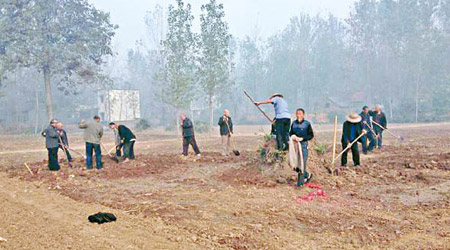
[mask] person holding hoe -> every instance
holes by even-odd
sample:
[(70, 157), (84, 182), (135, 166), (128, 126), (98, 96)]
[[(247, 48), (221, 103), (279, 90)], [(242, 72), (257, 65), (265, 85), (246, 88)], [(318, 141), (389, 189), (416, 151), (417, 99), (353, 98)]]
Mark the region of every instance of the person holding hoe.
[(376, 142), (374, 136), (372, 132), (373, 128), (372, 121), (372, 112), (370, 111), (368, 106), (364, 106), (360, 115), (361, 116), (363, 125), (363, 129), (367, 131), (367, 134), (362, 137), (362, 149), (364, 154), (368, 154), (366, 153), (372, 151), (375, 146)]
[(116, 141), (116, 156), (118, 155), (117, 151), (118, 151), (120, 152), (120, 148), (123, 147), (124, 154), (124, 159), (123, 163), (126, 163), (130, 161), (135, 159), (134, 152), (134, 144), (136, 140), (136, 137), (133, 132), (129, 128), (124, 125), (118, 125), (113, 122), (112, 121), (109, 125), (109, 126), (114, 132), (118, 134), (119, 138), (119, 142)]
[(231, 140), (231, 136), (233, 133), (233, 124), (231, 119), (229, 110), (225, 109), (223, 113), (223, 116), (219, 118), (219, 120), (218, 124), (220, 127), (220, 132), (222, 145), (223, 155), (229, 155), (230, 151)]
[(63, 127), (63, 123), (61, 122), (59, 122), (56, 124), (56, 128), (58, 132), (60, 135), (60, 147), (66, 155), (68, 163), (69, 162), (73, 162), (73, 159), (69, 151), (69, 143), (67, 134)]
[(292, 123), (290, 131), (290, 135), (289, 156), (290, 165), (298, 172), (298, 179), (297, 186), (303, 186), (303, 184), (310, 181), (312, 177), (312, 174), (306, 171), (306, 167), (308, 156), (308, 141), (314, 138), (313, 130), (310, 122), (304, 119), (305, 112), (302, 108), (296, 109), (296, 120)]
[(265, 104), (273, 104), (275, 111), (275, 125), (277, 145), (277, 149), (283, 151), (287, 151), (289, 146), (289, 128), (291, 121), (291, 115), (289, 112), (288, 104), (284, 98), (282, 94), (276, 93), (271, 95), (268, 100), (259, 102), (253, 103), (258, 106)]
[(381, 106), (382, 105), (376, 105), (375, 111), (373, 112), (372, 113), (374, 128), (375, 133), (377, 134), (378, 140), (378, 149), (381, 149), (382, 147), (382, 135), (385, 128), (386, 130), (387, 126), (387, 121), (386, 116), (383, 111), (382, 113)]
[(345, 167), (347, 163), (348, 150), (350, 150), (351, 148), (354, 166), (360, 166), (360, 158), (358, 146), (358, 141), (362, 143), (361, 137), (367, 133), (366, 130), (364, 130), (361, 122), (362, 118), (361, 116), (354, 112), (353, 112), (345, 118), (346, 120), (343, 124), (343, 130), (341, 142), (343, 148), (343, 152), (341, 156), (341, 166)]

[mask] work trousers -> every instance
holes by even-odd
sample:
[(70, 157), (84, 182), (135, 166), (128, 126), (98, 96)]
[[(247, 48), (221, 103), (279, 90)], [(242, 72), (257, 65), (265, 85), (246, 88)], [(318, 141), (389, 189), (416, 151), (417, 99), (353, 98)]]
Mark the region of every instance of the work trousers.
[(185, 136), (187, 137), (183, 137), (183, 155), (187, 156), (188, 154), (189, 145), (192, 145), (193, 149), (195, 153), (196, 154), (200, 154), (200, 151), (196, 142), (195, 137), (196, 136)]
[[(358, 148), (358, 144), (359, 143), (355, 142), (350, 149), (346, 150), (342, 155), (341, 160), (341, 166), (345, 166), (347, 163), (348, 151), (351, 150), (352, 154), (353, 161), (355, 166), (361, 165), (360, 164), (360, 157)], [(348, 142), (342, 142), (342, 146), (344, 150), (348, 145)]]
[(101, 155), (101, 149), (100, 144), (95, 144), (87, 142), (86, 143), (86, 163), (87, 169), (92, 169), (92, 161), (93, 151), (95, 151), (96, 163), (96, 167), (97, 169), (101, 169), (102, 168)]
[(124, 154), (124, 158), (133, 159), (135, 159), (134, 150), (134, 145), (135, 141), (131, 141), (129, 142), (125, 142), (123, 146)]
[(59, 147), (56, 147), (52, 148), (47, 148), (48, 152), (48, 167), (50, 171), (58, 171), (60, 168), (58, 161), (58, 151)]
[(281, 119), (276, 119), (275, 122), (276, 135), (277, 145), (277, 149), (283, 151), (287, 151), (289, 147), (289, 135), (290, 123), (292, 121), (288, 118), (283, 118)]

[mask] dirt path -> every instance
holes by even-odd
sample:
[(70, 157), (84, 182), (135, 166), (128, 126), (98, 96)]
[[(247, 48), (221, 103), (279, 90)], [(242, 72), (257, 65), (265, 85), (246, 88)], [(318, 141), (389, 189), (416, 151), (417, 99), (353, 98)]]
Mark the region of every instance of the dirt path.
[[(0, 242), (0, 249), (173, 249), (177, 248), (192, 249), (198, 249), (202, 248), (201, 244), (195, 244), (187, 242), (178, 243), (188, 237), (187, 233), (173, 227), (167, 226), (161, 221), (149, 218), (143, 220), (141, 216), (130, 215), (125, 212), (109, 208), (96, 204), (89, 204), (77, 202), (54, 191), (49, 191), (46, 186), (22, 181), (15, 178), (9, 178), (0, 173), (0, 197), (1, 211), (0, 224), (0, 237), (6, 238), (8, 242)], [(117, 222), (107, 223), (102, 225), (92, 224), (87, 221), (87, 216), (99, 211), (106, 211), (113, 212), (118, 218)]]

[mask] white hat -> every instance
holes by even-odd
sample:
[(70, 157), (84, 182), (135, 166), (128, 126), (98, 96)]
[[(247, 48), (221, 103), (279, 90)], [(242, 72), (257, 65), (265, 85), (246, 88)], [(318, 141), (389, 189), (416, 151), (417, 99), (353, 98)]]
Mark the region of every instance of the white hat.
[(346, 118), (347, 121), (351, 123), (357, 123), (361, 122), (362, 118), (361, 116), (354, 112), (353, 112), (349, 114)]

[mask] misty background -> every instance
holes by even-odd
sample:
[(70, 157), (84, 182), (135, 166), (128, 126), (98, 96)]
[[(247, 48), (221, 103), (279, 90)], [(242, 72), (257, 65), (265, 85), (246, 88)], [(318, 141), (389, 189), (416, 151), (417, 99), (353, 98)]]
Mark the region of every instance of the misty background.
[[(106, 90), (138, 90), (139, 116), (122, 120), (143, 127), (162, 127), (172, 131), (177, 125), (177, 114), (183, 112), (192, 117), (199, 130), (206, 131), (209, 124), (215, 125), (224, 108), (229, 108), (235, 124), (266, 124), (265, 119), (242, 93), (245, 89), (257, 100), (267, 99), (270, 94), (277, 92), (284, 94), (293, 113), (299, 107), (306, 109), (307, 117), (315, 123), (330, 123), (336, 114), (341, 122), (350, 111), (359, 112), (364, 105), (382, 104), (389, 122), (433, 122), (450, 120), (450, 2), (440, 0), (362, 0), (358, 1), (270, 0), (257, 1), (217, 0), (139, 1), (75, 0), (65, 3), (61, 0), (25, 1), (12, 2), (0, 1), (0, 124), (2, 133), (39, 133), (51, 117), (55, 117), (67, 123), (76, 123), (101, 112), (100, 101)], [(266, 106), (268, 113), (273, 114), (272, 107)], [(132, 97), (127, 103), (137, 101)]]

